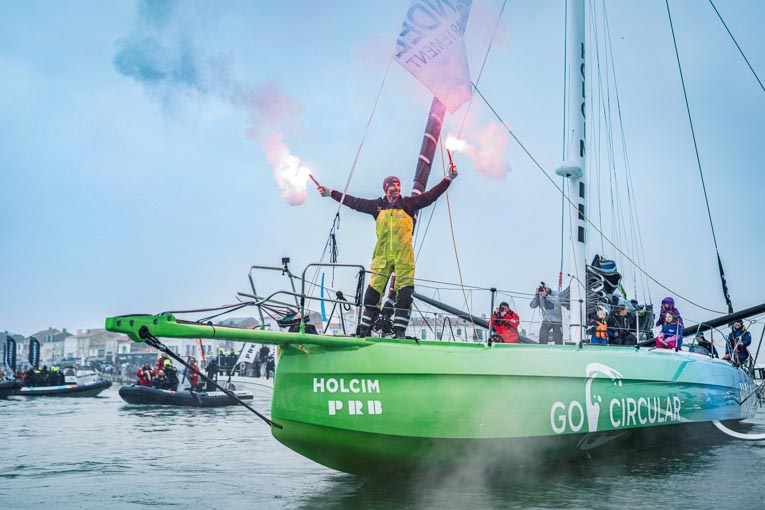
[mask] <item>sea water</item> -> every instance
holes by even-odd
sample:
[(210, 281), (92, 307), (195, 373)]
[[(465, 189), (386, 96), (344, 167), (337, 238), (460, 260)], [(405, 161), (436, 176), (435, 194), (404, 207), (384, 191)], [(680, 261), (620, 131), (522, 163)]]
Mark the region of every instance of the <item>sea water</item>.
[[(114, 386), (95, 398), (36, 398), (14, 397), (0, 402), (0, 509), (84, 509), (166, 507), (209, 509), (334, 508), (342, 509), (541, 508), (633, 509), (637, 508), (752, 509), (765, 507), (765, 443), (750, 443), (733, 440), (679, 453), (653, 452), (630, 456), (627, 461), (600, 459), (549, 467), (542, 470), (505, 473), (502, 478), (485, 479), (461, 472), (435, 478), (417, 472), (397, 481), (362, 479), (325, 468), (292, 452), (272, 438), (269, 427), (243, 407), (209, 409), (133, 406), (123, 403)], [(268, 416), (271, 394), (265, 390), (256, 393), (252, 406)], [(758, 411), (751, 432), (765, 433), (765, 410)]]

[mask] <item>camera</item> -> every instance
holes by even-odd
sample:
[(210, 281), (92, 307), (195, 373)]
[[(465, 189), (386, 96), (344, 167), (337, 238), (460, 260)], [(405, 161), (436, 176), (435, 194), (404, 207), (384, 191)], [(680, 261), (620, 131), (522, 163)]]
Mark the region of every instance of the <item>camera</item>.
[(544, 293), (546, 290), (546, 284), (543, 282), (541, 282), (539, 287), (537, 288), (537, 292), (540, 293)]

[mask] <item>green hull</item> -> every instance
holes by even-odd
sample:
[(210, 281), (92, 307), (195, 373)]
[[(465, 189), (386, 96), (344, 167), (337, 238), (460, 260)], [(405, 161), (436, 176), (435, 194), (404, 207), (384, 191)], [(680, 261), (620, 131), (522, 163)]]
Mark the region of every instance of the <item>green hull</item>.
[(685, 352), (620, 347), (523, 345), (428, 342), (338, 337), (237, 329), (179, 322), (172, 315), (119, 317), (107, 320), (107, 329), (126, 333), (139, 342), (151, 336), (225, 339), (276, 344), (282, 347), (275, 379), (272, 407), (273, 434), (280, 442), (310, 459), (340, 471), (369, 474), (409, 471), (424, 468), (447, 469), (472, 463), (486, 468), (567, 459), (604, 450), (640, 449), (671, 443), (707, 432), (712, 421), (736, 421), (754, 416), (757, 399), (747, 398), (755, 388), (754, 382), (742, 371), (725, 362)]
[(702, 425), (714, 420), (740, 420), (755, 415), (755, 399), (739, 404), (755, 387), (747, 375), (726, 363), (692, 354), (610, 347), (537, 346), (424, 343), (420, 345), (387, 341), (362, 348), (328, 349), (313, 345), (305, 351), (287, 348), (280, 357), (272, 403), (272, 419), (284, 429), (271, 428), (276, 439), (308, 458), (341, 471), (364, 474), (463, 465), (471, 461), (484, 466), (531, 463), (573, 458), (600, 449), (647, 448), (710, 430)]

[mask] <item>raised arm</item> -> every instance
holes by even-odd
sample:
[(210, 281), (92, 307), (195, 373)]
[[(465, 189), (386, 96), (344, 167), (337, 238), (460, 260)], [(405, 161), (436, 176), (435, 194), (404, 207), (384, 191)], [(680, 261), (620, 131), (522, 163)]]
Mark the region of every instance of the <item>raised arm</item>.
[[(377, 204), (377, 199), (363, 199), (354, 197), (348, 194), (346, 194), (342, 204), (354, 210), (376, 216), (378, 207)], [(339, 203), (342, 199), (342, 193), (335, 190), (330, 190), (330, 196)]]
[(451, 179), (447, 176), (442, 181), (426, 192), (416, 196), (409, 197), (405, 197), (406, 206), (414, 212), (430, 205), (438, 199), (448, 188), (451, 183)]

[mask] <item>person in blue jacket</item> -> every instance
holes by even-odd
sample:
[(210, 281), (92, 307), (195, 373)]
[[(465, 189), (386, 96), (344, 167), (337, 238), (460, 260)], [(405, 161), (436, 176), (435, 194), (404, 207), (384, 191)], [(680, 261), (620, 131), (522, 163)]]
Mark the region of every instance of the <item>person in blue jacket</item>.
[(748, 348), (751, 343), (751, 333), (743, 326), (743, 321), (739, 319), (734, 322), (726, 344), (726, 352), (724, 359), (738, 365), (742, 364), (747, 361), (750, 355)]
[(608, 309), (603, 306), (599, 306), (596, 312), (596, 316), (591, 319), (589, 323), (589, 327), (586, 332), (591, 335), (591, 344), (600, 345), (607, 345), (609, 338), (613, 334), (609, 331), (608, 322), (608, 317), (609, 313)]
[(679, 320), (672, 312), (666, 312), (664, 315), (664, 319), (661, 331), (656, 338), (655, 345), (657, 348), (672, 349), (678, 350), (682, 347), (683, 327)]

